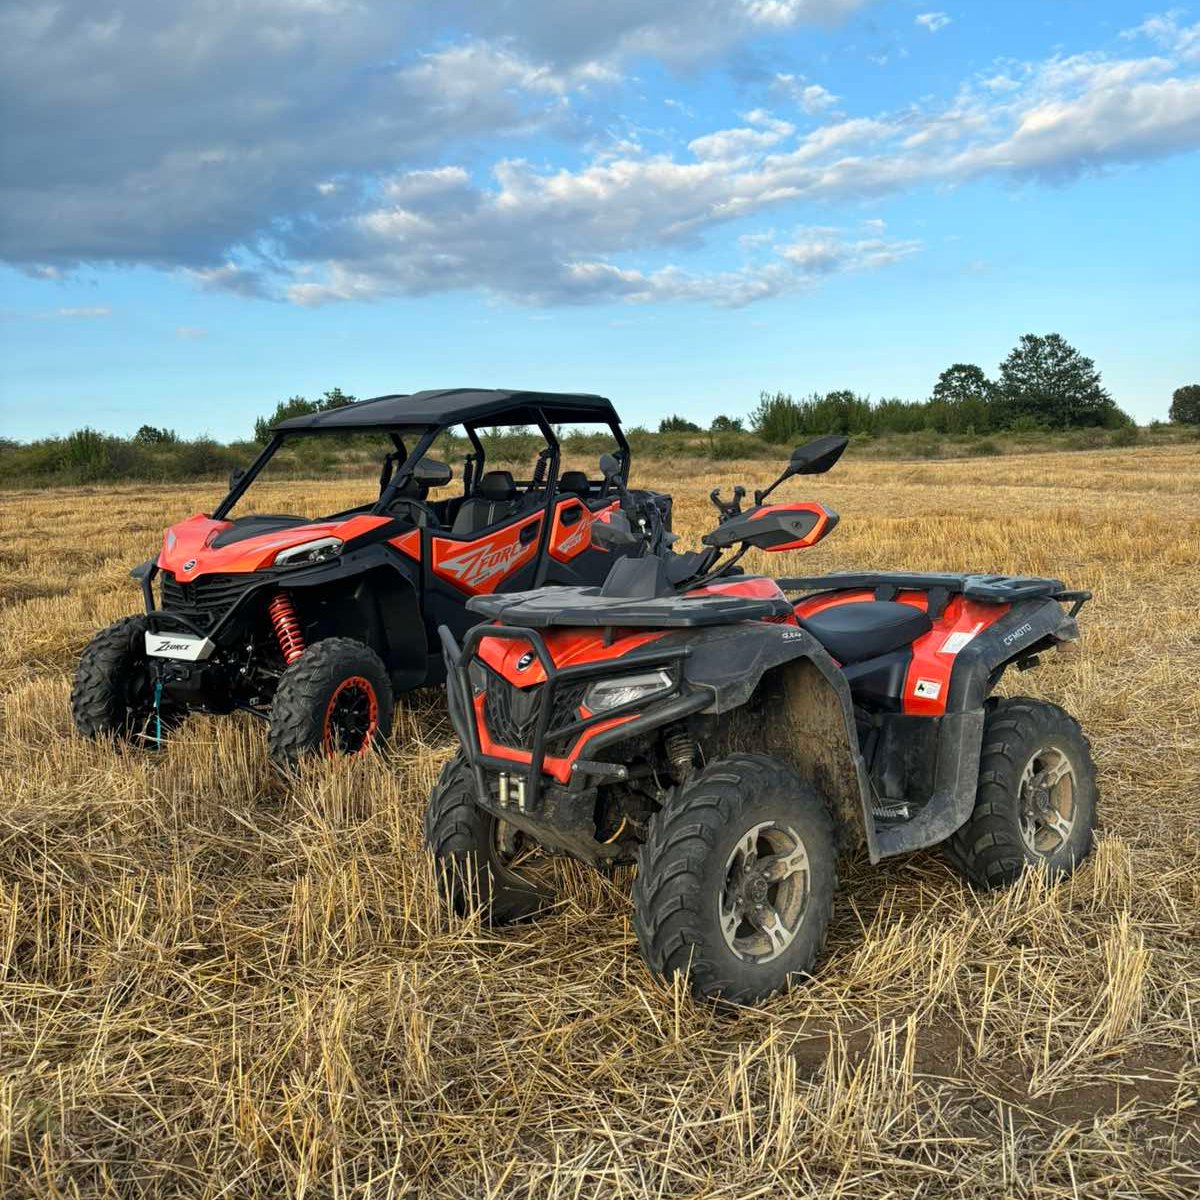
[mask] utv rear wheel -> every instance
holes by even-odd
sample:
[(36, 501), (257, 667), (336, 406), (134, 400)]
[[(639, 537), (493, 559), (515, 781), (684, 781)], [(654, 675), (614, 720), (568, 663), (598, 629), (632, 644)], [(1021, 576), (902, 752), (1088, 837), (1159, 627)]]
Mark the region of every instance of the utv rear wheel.
[(946, 842), (946, 855), (951, 864), (974, 885), (986, 889), (1010, 885), (1028, 866), (1044, 866), (1053, 878), (1070, 874), (1091, 850), (1096, 804), (1095, 770), (1087, 740), (1076, 720), (1056, 705), (1025, 698), (1001, 699), (986, 715), (978, 790), (972, 817)]
[(166, 705), (155, 714), (154, 684), (145, 645), (147, 623), (145, 615), (134, 615), (119, 620), (94, 636), (81, 655), (72, 689), (71, 704), (74, 723), (81, 736), (96, 738), (107, 736), (155, 743), (160, 730), (178, 725), (183, 713)]
[(523, 855), (523, 837), (476, 804), (473, 777), (460, 753), (446, 764), (427, 804), (424, 819), (424, 833), (427, 846), (435, 856), (444, 900), (459, 915), (478, 909), (489, 924), (506, 924), (532, 916), (552, 904), (554, 895), (522, 877), (513, 865)]
[(741, 1003), (757, 1001), (785, 987), (790, 978), (808, 972), (824, 945), (837, 882), (833, 825), (821, 799), (786, 766), (766, 756), (744, 755), (713, 763), (677, 792), (649, 822), (648, 836), (640, 851), (633, 893), (634, 925), (646, 963), (659, 975), (687, 974), (696, 996), (717, 996)]
[(379, 747), (386, 739), (392, 724), (393, 696), (387, 670), (377, 654), (362, 643), (346, 638), (329, 638), (313, 643), (283, 672), (272, 701), (268, 739), (269, 757), (283, 769), (294, 768), (307, 753), (329, 757), (358, 756)]

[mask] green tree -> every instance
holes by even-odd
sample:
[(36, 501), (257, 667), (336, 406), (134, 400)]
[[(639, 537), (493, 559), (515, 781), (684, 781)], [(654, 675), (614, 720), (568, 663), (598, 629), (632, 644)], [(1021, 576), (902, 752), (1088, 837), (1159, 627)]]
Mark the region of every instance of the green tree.
[(742, 418), (732, 418), (721, 414), (714, 417), (710, 425), (710, 431), (714, 433), (726, 433), (741, 432), (743, 428)]
[(319, 400), (311, 401), (300, 395), (294, 395), (278, 404), (274, 412), (268, 417), (258, 418), (255, 423), (254, 436), (255, 441), (264, 444), (270, 440), (272, 427), (290, 418), (343, 407), (356, 401), (356, 396), (346, 394), (338, 387), (325, 392)]
[(940, 374), (932, 391), (928, 414), (934, 428), (944, 432), (982, 432), (992, 427), (992, 404), (995, 394), (995, 387), (980, 367), (974, 364), (955, 363)]
[(701, 432), (700, 425), (677, 415), (672, 416), (660, 420), (659, 433), (688, 433)]
[(1100, 374), (1092, 360), (1083, 355), (1057, 333), (1045, 335), (1025, 334), (1001, 365), (999, 385), (1004, 424), (1033, 422), (1059, 429), (1094, 426), (1118, 426), (1130, 420), (1120, 411), (1102, 385)]
[(1173, 393), (1172, 402), (1169, 413), (1169, 419), (1174, 423), (1200, 425), (1200, 383), (1178, 387)]
[(134, 442), (141, 445), (152, 445), (175, 444), (179, 441), (178, 436), (174, 430), (144, 424), (138, 429), (133, 438)]

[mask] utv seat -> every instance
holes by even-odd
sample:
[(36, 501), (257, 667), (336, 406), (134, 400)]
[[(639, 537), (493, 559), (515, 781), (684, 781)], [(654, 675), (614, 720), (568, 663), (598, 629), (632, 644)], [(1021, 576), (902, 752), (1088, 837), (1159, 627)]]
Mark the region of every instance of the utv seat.
[(451, 532), (458, 535), (471, 534), (503, 520), (516, 510), (516, 487), (511, 473), (504, 470), (492, 470), (482, 475), (473, 494), (462, 502), (455, 517)]
[(561, 476), (558, 483), (558, 491), (565, 495), (574, 495), (585, 501), (590, 497), (591, 485), (585, 472), (576, 470), (567, 470)]
[(842, 664), (852, 664), (874, 658), (907, 645), (930, 630), (932, 623), (927, 613), (907, 604), (885, 601), (847, 602), (799, 620), (799, 624), (817, 639), (826, 650)]

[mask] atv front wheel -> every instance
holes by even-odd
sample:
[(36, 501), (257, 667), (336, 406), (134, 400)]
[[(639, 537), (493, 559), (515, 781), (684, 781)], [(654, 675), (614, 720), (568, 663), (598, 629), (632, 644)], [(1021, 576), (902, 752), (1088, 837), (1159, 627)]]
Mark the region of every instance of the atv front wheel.
[(1070, 874), (1091, 850), (1096, 804), (1095, 771), (1088, 742), (1078, 722), (1057, 705), (1026, 698), (1000, 699), (988, 713), (984, 729), (978, 791), (972, 817), (945, 843), (946, 858), (964, 876), (979, 888), (995, 888), (1012, 884), (1028, 866), (1044, 865), (1053, 878)]
[(782, 763), (762, 755), (741, 755), (710, 764), (677, 793), (650, 819), (647, 839), (640, 850), (633, 892), (634, 925), (645, 960), (659, 975), (687, 974), (696, 996), (719, 996), (742, 1004), (759, 1000), (785, 987), (790, 977), (808, 972), (824, 945), (837, 881), (833, 824), (819, 796)]
[(143, 614), (124, 617), (96, 634), (84, 649), (77, 668), (71, 696), (72, 715), (76, 729), (82, 736), (92, 738), (111, 736), (121, 739), (140, 739), (154, 744), (160, 731), (178, 724), (183, 715), (179, 710), (164, 705), (155, 713), (154, 684), (145, 645), (147, 621)]
[(428, 802), (423, 821), (426, 844), (435, 857), (445, 901), (459, 916), (478, 908), (490, 925), (506, 924), (530, 917), (552, 904), (553, 895), (520, 875), (513, 865), (522, 855), (524, 838), (475, 803), (474, 784), (469, 766), (460, 753), (446, 763)]
[(312, 753), (333, 757), (362, 755), (382, 745), (391, 729), (393, 710), (393, 694), (385, 665), (369, 647), (351, 639), (334, 637), (315, 642), (283, 671), (272, 701), (267, 746), (271, 758), (281, 769), (295, 768), (303, 756)]

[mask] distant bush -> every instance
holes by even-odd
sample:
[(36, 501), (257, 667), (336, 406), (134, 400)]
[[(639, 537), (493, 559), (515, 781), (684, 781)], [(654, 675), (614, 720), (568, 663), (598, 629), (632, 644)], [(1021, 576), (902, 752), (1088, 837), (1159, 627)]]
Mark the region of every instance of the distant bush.
[(685, 418), (675, 415), (660, 420), (659, 433), (691, 433), (701, 432), (701, 426)]
[(989, 439), (982, 439), (969, 445), (967, 449), (968, 453), (973, 456), (999, 456), (1004, 453), (1003, 449), (993, 441)]

